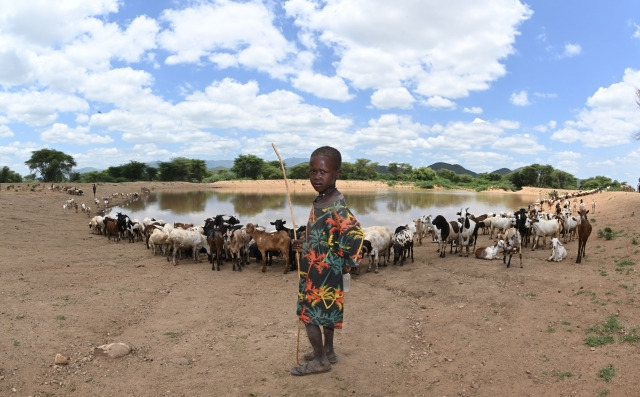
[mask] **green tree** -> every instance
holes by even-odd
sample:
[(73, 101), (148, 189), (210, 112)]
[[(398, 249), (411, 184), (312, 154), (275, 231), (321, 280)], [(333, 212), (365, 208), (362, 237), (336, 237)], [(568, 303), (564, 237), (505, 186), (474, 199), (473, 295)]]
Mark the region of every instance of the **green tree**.
[(414, 169), (411, 173), (411, 178), (416, 181), (435, 181), (437, 176), (435, 171), (429, 167), (421, 167)]
[(204, 182), (209, 183), (226, 180), (232, 180), (236, 177), (235, 176), (230, 170), (224, 168), (220, 169), (217, 169), (210, 173), (208, 177), (204, 179)]
[(283, 174), (280, 165), (279, 161), (265, 163), (262, 168), (261, 173), (263, 179), (270, 180), (283, 179)]
[(239, 178), (248, 178), (256, 180), (263, 176), (261, 175), (264, 163), (264, 160), (254, 155), (240, 155), (234, 160), (234, 164), (231, 169)]
[(13, 171), (7, 166), (3, 166), (1, 170), (0, 171), (0, 183), (13, 183), (22, 182), (22, 176), (17, 173)]
[(52, 149), (42, 149), (37, 151), (33, 151), (30, 159), (25, 162), (30, 171), (35, 171), (34, 175), (40, 174), (41, 177), (44, 182), (63, 182), (71, 172), (72, 168), (77, 165), (73, 157), (62, 152)]
[(307, 163), (301, 163), (291, 167), (287, 172), (287, 177), (293, 179), (308, 179), (309, 177), (309, 164)]
[(115, 179), (108, 174), (107, 169), (102, 171), (92, 171), (81, 174), (79, 182), (85, 183), (110, 182), (115, 182)]
[(190, 174), (190, 160), (185, 158), (180, 157), (173, 159), (169, 162), (160, 162), (158, 167), (159, 171), (159, 181), (188, 181)]
[(159, 172), (159, 169), (157, 168), (148, 166), (146, 170), (147, 176), (149, 181), (153, 181), (156, 180)]
[(551, 188), (560, 189), (565, 189), (572, 190), (577, 189), (577, 178), (570, 174), (564, 171), (558, 170), (554, 170), (551, 174), (552, 184)]
[(147, 178), (146, 171), (148, 167), (145, 163), (140, 162), (132, 160), (127, 164), (121, 166), (121, 176), (129, 180), (129, 181), (133, 181), (146, 180)]
[(387, 169), (392, 175), (394, 180), (403, 180), (410, 179), (413, 168), (410, 164), (406, 163), (399, 163), (393, 162), (388, 165)]
[(460, 179), (458, 174), (451, 170), (443, 168), (437, 171), (437, 176), (441, 178), (446, 179), (454, 183), (458, 183)]
[(526, 166), (517, 171), (515, 171), (508, 175), (508, 179), (519, 189), (525, 186), (539, 187), (539, 172), (537, 168), (533, 166)]
[(580, 189), (585, 190), (590, 190), (599, 188), (604, 189), (609, 186), (610, 187), (617, 187), (620, 185), (617, 181), (613, 181), (609, 178), (604, 176), (594, 176), (596, 177), (591, 177), (581, 181)]
[(534, 164), (534, 166), (538, 166), (539, 178), (539, 187), (552, 188), (554, 183), (553, 176), (554, 171), (555, 171), (553, 167), (549, 165), (542, 165)]
[[(341, 179), (347, 180), (352, 179), (356, 179), (355, 176), (355, 167), (352, 163), (346, 162), (342, 162), (342, 166), (341, 168), (342, 172), (340, 180)], [(307, 178), (308, 176), (308, 168), (307, 170)]]
[(376, 171), (378, 164), (377, 162), (372, 162), (367, 159), (357, 159), (354, 165), (353, 173), (351, 179), (362, 180), (376, 180), (378, 175)]
[(499, 174), (495, 172), (490, 172), (492, 173), (484, 173), (478, 174), (478, 179), (481, 179), (493, 182), (497, 182), (502, 180), (502, 175)]
[(190, 181), (198, 182), (200, 183), (212, 173), (207, 169), (205, 160), (192, 159), (190, 166), (190, 172), (189, 177)]
[(460, 174), (458, 175), (459, 181), (459, 183), (468, 184), (472, 183), (474, 181), (474, 177), (468, 174)]

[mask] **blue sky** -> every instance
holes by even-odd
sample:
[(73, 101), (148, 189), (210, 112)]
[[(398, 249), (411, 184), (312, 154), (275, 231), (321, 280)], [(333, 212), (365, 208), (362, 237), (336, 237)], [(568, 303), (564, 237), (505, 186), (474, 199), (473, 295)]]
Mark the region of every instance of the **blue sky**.
[(488, 172), (504, 167), (512, 169), (535, 163), (547, 164), (581, 178), (603, 175), (634, 186), (640, 174), (640, 143), (632, 137), (640, 128), (640, 112), (634, 91), (640, 87), (640, 3), (636, 1), (514, 1), (360, 0), (220, 1), (68, 0), (62, 1), (0, 0), (0, 163), (25, 176), (29, 171), (24, 163), (36, 149), (53, 148), (73, 156), (79, 168), (108, 166), (184, 157), (208, 160), (232, 160), (242, 154), (252, 154), (267, 160), (277, 159), (270, 143), (275, 143), (282, 157), (306, 157), (318, 146), (329, 144), (340, 149), (346, 162), (364, 158), (380, 163), (404, 162), (418, 168), (440, 161), (459, 164), (475, 172)]

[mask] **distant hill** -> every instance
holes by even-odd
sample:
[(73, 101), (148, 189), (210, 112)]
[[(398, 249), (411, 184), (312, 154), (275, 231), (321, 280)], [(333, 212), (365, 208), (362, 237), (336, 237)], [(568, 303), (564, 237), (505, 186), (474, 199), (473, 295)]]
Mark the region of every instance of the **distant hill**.
[(220, 168), (228, 169), (232, 167), (233, 167), (234, 161), (235, 160), (206, 160), (205, 163), (207, 168), (210, 169), (222, 169)]
[(450, 170), (460, 175), (466, 174), (476, 178), (478, 174), (463, 167), (457, 164), (450, 164), (442, 162), (436, 162), (428, 167), (432, 169), (437, 172), (442, 169)]
[(491, 173), (496, 173), (503, 176), (508, 174), (512, 172), (512, 170), (510, 170), (507, 168), (503, 168), (496, 170)]
[(98, 172), (102, 170), (92, 167), (85, 167), (80, 169), (74, 170), (74, 172), (78, 172), (80, 174), (91, 172)]

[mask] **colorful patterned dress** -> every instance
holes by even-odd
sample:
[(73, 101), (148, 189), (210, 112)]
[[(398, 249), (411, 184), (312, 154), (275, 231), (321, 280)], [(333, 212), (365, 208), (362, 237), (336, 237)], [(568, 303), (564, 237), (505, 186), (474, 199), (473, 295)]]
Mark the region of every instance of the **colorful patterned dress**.
[(326, 327), (342, 328), (344, 296), (342, 276), (343, 266), (354, 267), (358, 266), (362, 257), (361, 250), (364, 237), (363, 231), (355, 217), (347, 207), (343, 195), (340, 193), (336, 201), (323, 205), (314, 202), (307, 225), (300, 264), (300, 282), (298, 294), (297, 313), (301, 321)]

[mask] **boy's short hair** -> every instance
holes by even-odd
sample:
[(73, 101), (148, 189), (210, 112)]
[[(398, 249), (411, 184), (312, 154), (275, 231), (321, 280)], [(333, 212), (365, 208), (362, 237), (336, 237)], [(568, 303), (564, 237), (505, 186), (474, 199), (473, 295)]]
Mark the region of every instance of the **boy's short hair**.
[(330, 158), (336, 165), (337, 170), (341, 169), (342, 160), (340, 151), (332, 147), (328, 146), (322, 146), (313, 151), (310, 157), (319, 156), (324, 156)]

